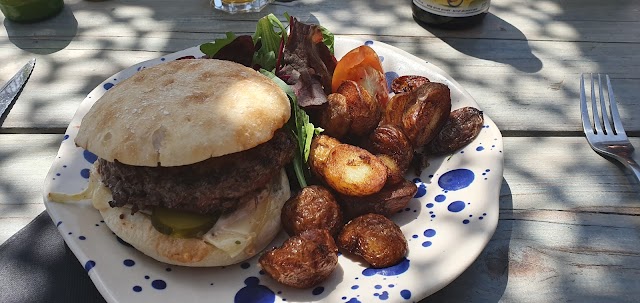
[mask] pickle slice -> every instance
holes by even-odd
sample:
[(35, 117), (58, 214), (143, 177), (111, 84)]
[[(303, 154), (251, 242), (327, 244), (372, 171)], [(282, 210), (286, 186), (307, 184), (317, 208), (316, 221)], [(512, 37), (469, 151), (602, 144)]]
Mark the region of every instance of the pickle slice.
[(151, 216), (152, 224), (156, 230), (164, 234), (176, 237), (185, 238), (191, 238), (199, 236), (203, 234), (213, 227), (220, 215), (206, 215), (171, 209), (159, 207), (156, 207), (153, 211)]

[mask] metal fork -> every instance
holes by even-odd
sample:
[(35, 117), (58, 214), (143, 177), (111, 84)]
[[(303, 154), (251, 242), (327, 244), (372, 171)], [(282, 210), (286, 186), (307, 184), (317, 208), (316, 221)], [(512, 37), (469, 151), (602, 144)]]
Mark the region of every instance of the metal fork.
[[(605, 75), (606, 79), (607, 94), (609, 102), (607, 106), (603, 92), (602, 77), (598, 73), (597, 80), (599, 103), (596, 99), (596, 92), (594, 88), (596, 80), (592, 74), (587, 74), (591, 80), (591, 96), (590, 101), (592, 108), (593, 121), (590, 120), (584, 82), (585, 74), (582, 74), (580, 84), (580, 98), (582, 122), (587, 141), (595, 151), (605, 156), (612, 157), (626, 166), (634, 173), (636, 180), (640, 181), (640, 166), (631, 158), (634, 148), (629, 141), (622, 125), (610, 80), (608, 75)], [(598, 102), (600, 109), (598, 111)]]

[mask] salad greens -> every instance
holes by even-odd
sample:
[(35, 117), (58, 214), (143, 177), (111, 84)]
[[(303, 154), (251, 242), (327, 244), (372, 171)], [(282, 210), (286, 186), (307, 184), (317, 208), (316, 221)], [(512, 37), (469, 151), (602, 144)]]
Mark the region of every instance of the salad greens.
[(235, 34), (231, 32), (227, 32), (226, 34), (226, 38), (222, 38), (216, 39), (212, 42), (206, 43), (200, 45), (200, 51), (205, 54), (210, 56), (214, 55), (224, 47), (228, 45), (236, 39), (236, 35)]
[[(253, 58), (253, 64), (261, 66), (264, 69), (271, 71), (275, 70), (280, 49), (282, 43), (287, 40), (287, 34), (286, 29), (284, 26), (272, 13), (258, 20), (256, 31), (253, 36), (254, 45), (261, 45), (255, 52)], [(276, 32), (275, 28), (279, 29), (279, 32)]]
[[(316, 128), (309, 120), (309, 116), (298, 104), (296, 95), (290, 85), (275, 75), (280, 63), (278, 59), (282, 56), (283, 48), (288, 40), (287, 29), (275, 15), (269, 14), (258, 21), (255, 32), (251, 37), (253, 41), (253, 56), (251, 60), (251, 66), (260, 71), (264, 75), (271, 79), (287, 94), (291, 104), (291, 117), (286, 126), (294, 135), (298, 143), (292, 167), (301, 188), (307, 186), (306, 181), (310, 174), (307, 162), (309, 156), (311, 143), (313, 136), (323, 131), (321, 128)], [(240, 37), (229, 31), (224, 38), (216, 39), (212, 42), (202, 44), (199, 49), (210, 58), (214, 58), (225, 47), (234, 48), (238, 47), (231, 42)], [(334, 36), (329, 30), (320, 26), (323, 37), (323, 42), (333, 55), (334, 49)], [(287, 20), (293, 19), (286, 13), (284, 15)]]
[(318, 134), (324, 130), (320, 128), (316, 128), (313, 124), (309, 122), (309, 117), (305, 111), (297, 105), (297, 98), (290, 86), (271, 72), (261, 68), (260, 72), (274, 81), (287, 95), (291, 104), (292, 113), (291, 117), (287, 123), (287, 127), (291, 130), (296, 138), (298, 144), (293, 164), (293, 167), (296, 177), (301, 188), (307, 186), (306, 178), (309, 176), (309, 169), (307, 163), (306, 165), (309, 156), (311, 143), (314, 134)]

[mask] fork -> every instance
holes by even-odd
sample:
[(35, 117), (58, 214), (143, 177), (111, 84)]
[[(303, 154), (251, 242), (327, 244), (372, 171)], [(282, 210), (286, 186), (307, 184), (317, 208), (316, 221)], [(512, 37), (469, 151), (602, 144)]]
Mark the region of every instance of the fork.
[[(597, 75), (598, 96), (599, 102), (596, 99), (596, 93), (594, 88), (596, 80), (592, 74), (589, 74), (591, 82), (591, 101), (593, 121), (590, 120), (585, 89), (585, 74), (582, 74), (580, 84), (580, 99), (582, 122), (587, 141), (593, 150), (605, 156), (611, 157), (625, 165), (634, 173), (636, 180), (640, 181), (640, 165), (630, 156), (633, 154), (634, 148), (629, 141), (622, 125), (610, 80), (609, 76), (605, 74), (606, 80), (607, 94), (609, 102), (607, 107), (603, 92), (602, 78), (600, 74)], [(598, 102), (600, 109), (598, 112)]]

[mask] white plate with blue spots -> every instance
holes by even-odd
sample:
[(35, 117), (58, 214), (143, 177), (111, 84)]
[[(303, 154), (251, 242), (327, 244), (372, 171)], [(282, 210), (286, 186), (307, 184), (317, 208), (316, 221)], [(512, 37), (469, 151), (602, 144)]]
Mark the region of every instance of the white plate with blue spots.
[[(444, 287), (464, 271), (479, 255), (493, 234), (498, 222), (498, 202), (503, 170), (503, 146), (501, 132), (485, 113), (485, 123), (478, 137), (466, 147), (450, 156), (432, 159), (428, 168), (419, 176), (407, 176), (415, 181), (420, 189), (405, 210), (392, 217), (401, 228), (408, 241), (409, 253), (403, 261), (395, 266), (383, 269), (372, 269), (343, 256), (339, 256), (339, 266), (328, 280), (314, 288), (302, 290), (289, 288), (275, 282), (262, 272), (255, 257), (242, 263), (222, 268), (188, 268), (163, 264), (147, 257), (120, 240), (109, 230), (89, 201), (66, 204), (53, 203), (46, 198), (49, 192), (76, 193), (87, 187), (89, 168), (96, 159), (95, 155), (76, 147), (73, 142), (82, 118), (96, 100), (114, 85), (144, 68), (185, 56), (203, 57), (198, 46), (135, 65), (112, 76), (92, 91), (80, 105), (65, 134), (58, 154), (45, 181), (44, 200), (47, 210), (64, 239), (84, 267), (100, 292), (108, 302), (236, 302), (240, 303), (269, 302), (416, 302)], [(359, 45), (371, 45), (381, 58), (388, 80), (403, 75), (424, 75), (432, 81), (447, 84), (451, 91), (453, 109), (468, 106), (479, 107), (472, 97), (456, 82), (439, 68), (397, 48), (378, 42), (336, 37), (335, 45), (337, 58)], [(287, 236), (282, 233), (270, 246), (279, 246)]]

